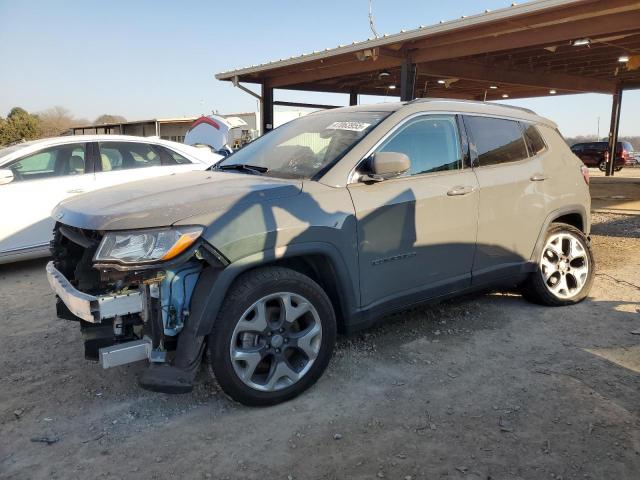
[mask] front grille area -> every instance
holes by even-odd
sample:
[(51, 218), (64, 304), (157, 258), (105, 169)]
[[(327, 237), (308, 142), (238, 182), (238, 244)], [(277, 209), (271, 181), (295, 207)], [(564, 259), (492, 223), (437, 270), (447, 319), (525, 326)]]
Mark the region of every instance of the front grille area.
[(50, 246), (55, 266), (78, 290), (91, 294), (98, 294), (106, 286), (100, 282), (100, 274), (92, 265), (92, 259), (102, 237), (99, 232), (80, 229), (57, 223), (54, 229), (54, 236)]

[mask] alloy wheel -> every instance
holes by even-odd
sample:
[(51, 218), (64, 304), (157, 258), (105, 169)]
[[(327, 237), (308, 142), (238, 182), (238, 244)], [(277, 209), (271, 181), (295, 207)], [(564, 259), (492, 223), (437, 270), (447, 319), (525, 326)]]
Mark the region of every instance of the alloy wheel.
[(291, 386), (304, 377), (311, 367), (319, 354), (322, 338), (322, 325), (315, 307), (303, 296), (287, 292), (281, 292), (262, 297), (248, 308), (237, 323), (232, 335), (230, 345), (230, 357), (236, 375), (246, 385), (259, 391), (277, 391)]
[(548, 290), (559, 299), (567, 299), (575, 296), (582, 290), (589, 277), (589, 261), (588, 254), (580, 240), (570, 233), (558, 233), (553, 235), (548, 239), (543, 251), (540, 264), (544, 282)]

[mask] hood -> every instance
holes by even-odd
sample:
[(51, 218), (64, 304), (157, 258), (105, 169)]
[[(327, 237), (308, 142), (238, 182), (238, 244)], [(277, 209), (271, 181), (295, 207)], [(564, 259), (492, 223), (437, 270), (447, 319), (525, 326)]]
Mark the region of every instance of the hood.
[(165, 176), (128, 183), (103, 189), (70, 198), (60, 203), (52, 212), (52, 216), (55, 220), (67, 225), (90, 230), (122, 230), (168, 226), (192, 216), (227, 208), (247, 202), (258, 203), (273, 199), (296, 195), (300, 193), (303, 183), (298, 180), (279, 179), (256, 175), (226, 172), (196, 171)]

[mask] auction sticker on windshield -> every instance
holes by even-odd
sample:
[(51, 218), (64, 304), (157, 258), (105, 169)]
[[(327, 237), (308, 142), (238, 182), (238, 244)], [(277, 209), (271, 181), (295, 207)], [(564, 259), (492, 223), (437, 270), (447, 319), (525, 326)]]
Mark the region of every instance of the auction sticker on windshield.
[(336, 121), (327, 127), (327, 129), (342, 130), (346, 130), (359, 132), (363, 131), (368, 128), (372, 124), (363, 122), (351, 121)]

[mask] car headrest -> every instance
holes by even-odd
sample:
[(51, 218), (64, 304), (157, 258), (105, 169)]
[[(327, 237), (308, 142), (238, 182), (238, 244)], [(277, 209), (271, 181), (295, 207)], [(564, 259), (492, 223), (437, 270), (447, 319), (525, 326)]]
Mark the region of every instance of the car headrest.
[(102, 154), (100, 155), (101, 159), (102, 171), (104, 172), (112, 170), (112, 166), (111, 162), (109, 158), (106, 154)]
[(69, 174), (83, 174), (85, 171), (85, 164), (84, 160), (81, 156), (77, 155), (72, 155), (69, 160)]

